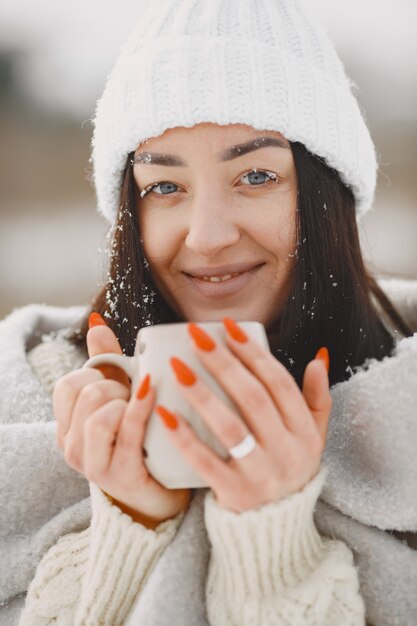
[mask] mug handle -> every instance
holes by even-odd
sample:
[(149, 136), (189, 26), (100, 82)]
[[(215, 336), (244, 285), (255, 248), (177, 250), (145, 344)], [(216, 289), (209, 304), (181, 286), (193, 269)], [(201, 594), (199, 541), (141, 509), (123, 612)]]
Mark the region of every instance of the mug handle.
[(104, 354), (97, 355), (87, 360), (82, 367), (82, 369), (89, 367), (94, 368), (103, 365), (113, 365), (122, 369), (127, 375), (131, 381), (133, 381), (135, 370), (135, 362), (137, 358), (124, 355), (118, 355), (111, 353), (102, 353)]

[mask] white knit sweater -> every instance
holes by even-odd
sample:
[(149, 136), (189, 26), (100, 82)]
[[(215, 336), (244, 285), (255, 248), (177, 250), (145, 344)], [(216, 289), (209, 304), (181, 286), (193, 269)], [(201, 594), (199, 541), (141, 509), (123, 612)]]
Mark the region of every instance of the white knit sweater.
[[(320, 536), (313, 521), (313, 512), (324, 483), (327, 471), (323, 466), (318, 475), (300, 492), (280, 501), (238, 514), (220, 507), (211, 490), (207, 490), (204, 499), (204, 517), (211, 547), (205, 598), (208, 622), (211, 626), (280, 625), (351, 626), (364, 624), (364, 604), (359, 591), (358, 577), (351, 552), (343, 542)], [(151, 530), (135, 522), (110, 502), (95, 484), (89, 483), (92, 513), (91, 525), (85, 530), (64, 535), (44, 556), (29, 587), (19, 626), (115, 626), (126, 623), (151, 571), (183, 521), (184, 512)], [(81, 366), (84, 357), (59, 336), (51, 341), (44, 341), (29, 352), (28, 358), (32, 368), (50, 395), (58, 374)], [(132, 616), (129, 624), (137, 623)]]

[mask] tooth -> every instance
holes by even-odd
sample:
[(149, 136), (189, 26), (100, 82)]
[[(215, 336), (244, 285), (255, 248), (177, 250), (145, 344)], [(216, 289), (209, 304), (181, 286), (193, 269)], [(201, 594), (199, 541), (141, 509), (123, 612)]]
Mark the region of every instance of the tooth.
[(229, 274), (221, 276), (205, 277), (201, 277), (201, 279), (207, 282), (222, 282), (227, 280), (240, 274), (241, 272), (239, 273)]

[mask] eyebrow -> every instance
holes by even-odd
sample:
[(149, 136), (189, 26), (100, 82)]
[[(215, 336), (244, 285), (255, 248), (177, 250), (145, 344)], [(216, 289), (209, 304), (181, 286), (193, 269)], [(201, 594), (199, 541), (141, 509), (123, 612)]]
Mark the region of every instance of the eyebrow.
[[(217, 155), (217, 160), (222, 162), (229, 161), (259, 149), (272, 146), (286, 149), (290, 149), (287, 143), (280, 139), (267, 136), (262, 136), (244, 143), (233, 146), (218, 154)], [(133, 164), (151, 164), (169, 166), (176, 166), (183, 167), (188, 165), (182, 158), (176, 155), (171, 155), (159, 153), (141, 152), (134, 156)]]

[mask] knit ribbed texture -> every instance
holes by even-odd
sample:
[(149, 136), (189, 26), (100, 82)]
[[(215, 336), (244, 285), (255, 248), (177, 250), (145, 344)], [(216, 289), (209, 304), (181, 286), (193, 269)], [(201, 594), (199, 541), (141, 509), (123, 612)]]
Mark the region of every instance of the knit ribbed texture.
[[(321, 538), (314, 525), (312, 513), (324, 482), (326, 472), (324, 468), (302, 491), (276, 503), (271, 503), (239, 515), (219, 506), (210, 491), (205, 497), (205, 518), (212, 549), (206, 590), (207, 612), (210, 626), (224, 626), (261, 624), (265, 626), (292, 624), (311, 626), (340, 625), (362, 626), (364, 622), (364, 605), (360, 596), (357, 576), (350, 550), (341, 542)], [(85, 531), (64, 536), (44, 557), (29, 588), (19, 626), (44, 626), (57, 623), (61, 626), (118, 626), (124, 623), (137, 596), (162, 552), (172, 539), (184, 516), (183, 512), (152, 530), (134, 522), (111, 503), (97, 486), (90, 482), (93, 514), (91, 526)]]
[[(66, 333), (64, 328), (64, 332), (52, 333), (44, 337), (44, 340), (32, 349), (28, 354), (28, 361), (41, 382), (43, 388), (48, 395), (52, 395), (55, 382), (60, 378), (69, 372), (75, 369), (81, 368), (88, 358), (88, 354), (68, 342), (65, 338)], [(51, 350), (49, 345), (53, 340), (55, 349)]]
[(264, 626), (279, 624), (330, 626), (345, 624), (364, 625), (364, 605), (359, 593), (359, 586), (351, 552), (340, 542), (321, 538), (313, 522), (313, 511), (325, 480), (326, 470), (323, 466), (318, 475), (299, 492), (281, 501), (265, 505), (260, 509), (236, 513), (219, 507), (212, 492), (207, 493), (205, 500), (205, 520), (212, 547), (212, 553), (206, 589), (208, 614), (210, 623), (219, 626), (235, 624), (242, 626), (257, 624)]
[(203, 121), (223, 125), (241, 123), (258, 129), (280, 131), (288, 140), (302, 142), (311, 152), (325, 159), (328, 165), (338, 171), (343, 181), (354, 192), (358, 216), (363, 214), (372, 204), (376, 181), (376, 158), (374, 146), (343, 66), (326, 33), (300, 0), (212, 0), (208, 3), (197, 0), (165, 0), (146, 4), (139, 23), (123, 46), (95, 110), (92, 158), (99, 211), (112, 223), (118, 212), (122, 174), (128, 153), (148, 138), (160, 135), (170, 127), (190, 127)]
[(90, 483), (93, 512), (91, 526), (83, 532), (66, 535), (47, 553), (38, 567), (36, 575), (28, 590), (25, 608), (18, 626), (44, 626), (57, 623), (61, 626), (117, 626), (123, 624), (135, 598), (161, 553), (171, 540), (184, 516), (184, 511), (175, 517), (162, 523), (153, 531), (135, 522), (117, 507), (112, 505), (97, 485)]

